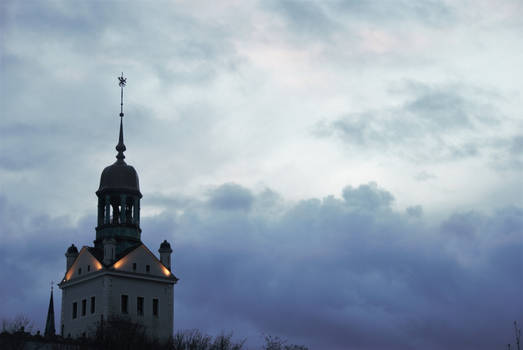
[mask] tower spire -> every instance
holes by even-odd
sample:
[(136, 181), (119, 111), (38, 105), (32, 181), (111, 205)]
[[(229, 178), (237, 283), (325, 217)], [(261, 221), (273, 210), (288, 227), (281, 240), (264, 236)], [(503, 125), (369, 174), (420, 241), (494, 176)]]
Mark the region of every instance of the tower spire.
[(121, 75), (121, 76), (118, 77), (119, 83), (119, 85), (121, 89), (121, 110), (119, 115), (120, 117), (120, 122), (119, 141), (115, 149), (119, 152), (118, 153), (116, 157), (118, 161), (122, 161), (125, 157), (123, 153), (126, 149), (124, 142), (123, 135), (123, 119), (124, 115), (123, 110), (123, 89), (126, 85), (126, 80), (127, 80), (123, 75), (123, 71)]
[(54, 307), (53, 298), (53, 281), (51, 281), (51, 292), (49, 305), (46, 323), (44, 335), (47, 337), (51, 337), (55, 335), (56, 331), (55, 330)]

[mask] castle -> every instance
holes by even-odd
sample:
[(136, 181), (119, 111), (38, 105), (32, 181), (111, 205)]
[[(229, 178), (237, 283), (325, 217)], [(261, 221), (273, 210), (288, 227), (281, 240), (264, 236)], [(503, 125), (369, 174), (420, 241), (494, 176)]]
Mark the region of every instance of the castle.
[(62, 336), (74, 338), (93, 335), (97, 327), (103, 326), (104, 322), (113, 317), (123, 318), (144, 325), (148, 336), (164, 341), (173, 335), (173, 288), (178, 280), (171, 271), (171, 257), (172, 249), (165, 239), (159, 248), (159, 258), (141, 242), (140, 213), (141, 195), (137, 171), (125, 162), (125, 150), (123, 128), (123, 89), (127, 81), (122, 75), (119, 79), (121, 90), (121, 103), (119, 140), (116, 147), (117, 153), (115, 162), (104, 169), (101, 175), (99, 188), (96, 192), (98, 199), (98, 216), (94, 246), (83, 246), (79, 251), (73, 243), (66, 251), (66, 274), (59, 285), (62, 292), (62, 300), (60, 332)]

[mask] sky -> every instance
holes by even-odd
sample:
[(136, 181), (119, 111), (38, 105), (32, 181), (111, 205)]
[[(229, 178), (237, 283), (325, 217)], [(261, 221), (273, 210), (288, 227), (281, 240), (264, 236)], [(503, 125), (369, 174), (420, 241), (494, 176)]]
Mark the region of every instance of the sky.
[[(438, 0), (216, 1), (4, 1), (0, 2), (0, 234), (0, 318), (8, 319), (22, 313), (33, 320), (35, 330), (44, 328), (51, 280), (59, 281), (65, 272), (65, 251), (70, 244), (91, 245), (95, 237), (97, 190), (102, 169), (115, 161), (120, 97), (117, 75), (126, 75), (124, 124), (127, 162), (138, 170), (142, 194), (142, 240), (154, 252), (165, 238), (172, 243), (175, 274), (181, 279), (175, 287), (175, 330), (197, 328), (212, 335), (231, 331), (253, 349), (269, 333), (315, 349), (493, 349), (513, 341), (513, 321), (523, 322), (523, 72), (523, 2), (507, 0), (442, 1)], [(60, 315), (60, 292), (55, 288), (57, 323)]]

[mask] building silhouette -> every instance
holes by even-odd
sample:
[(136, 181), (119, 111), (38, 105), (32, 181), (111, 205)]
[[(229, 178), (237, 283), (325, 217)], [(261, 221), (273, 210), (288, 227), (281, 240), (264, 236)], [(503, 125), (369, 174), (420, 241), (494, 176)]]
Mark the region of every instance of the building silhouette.
[(169, 243), (165, 240), (160, 245), (158, 257), (142, 243), (140, 223), (140, 201), (142, 197), (139, 186), (138, 174), (135, 169), (124, 161), (126, 148), (124, 143), (123, 124), (123, 88), (126, 82), (123, 76), (119, 77), (122, 94), (119, 137), (117, 147), (116, 162), (106, 167), (101, 175), (99, 188), (96, 192), (98, 202), (96, 235), (93, 246), (83, 246), (79, 251), (73, 243), (66, 251), (66, 273), (59, 286), (62, 291), (61, 336), (74, 338), (93, 335), (97, 327), (102, 326), (108, 319), (116, 317), (142, 324), (150, 337), (162, 340), (168, 339), (173, 333), (173, 287), (178, 280), (171, 271), (171, 256), (172, 250)]

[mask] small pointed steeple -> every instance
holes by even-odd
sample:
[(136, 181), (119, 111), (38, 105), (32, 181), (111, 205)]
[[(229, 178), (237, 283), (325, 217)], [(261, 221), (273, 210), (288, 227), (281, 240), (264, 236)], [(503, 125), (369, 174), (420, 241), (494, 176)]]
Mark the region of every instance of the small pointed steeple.
[(116, 149), (118, 152), (117, 156), (115, 157), (119, 160), (117, 161), (124, 161), (122, 160), (126, 157), (125, 156), (123, 153), (126, 149), (126, 147), (124, 143), (123, 132), (123, 118), (121, 118), (119, 136), (119, 141), (116, 147)]
[(121, 111), (119, 115), (121, 120), (120, 121), (119, 141), (115, 149), (119, 152), (118, 153), (116, 157), (118, 161), (122, 161), (126, 157), (123, 153), (126, 149), (124, 142), (123, 133), (123, 119), (124, 115), (123, 110), (123, 89), (126, 85), (126, 78), (124, 78), (123, 73), (122, 71), (122, 76), (118, 77), (119, 83), (120, 88), (121, 86)]
[(51, 290), (50, 299), (47, 317), (45, 329), (44, 336), (49, 337), (50, 337), (54, 336), (56, 332), (55, 329), (54, 309), (53, 296), (53, 282), (51, 282)]

